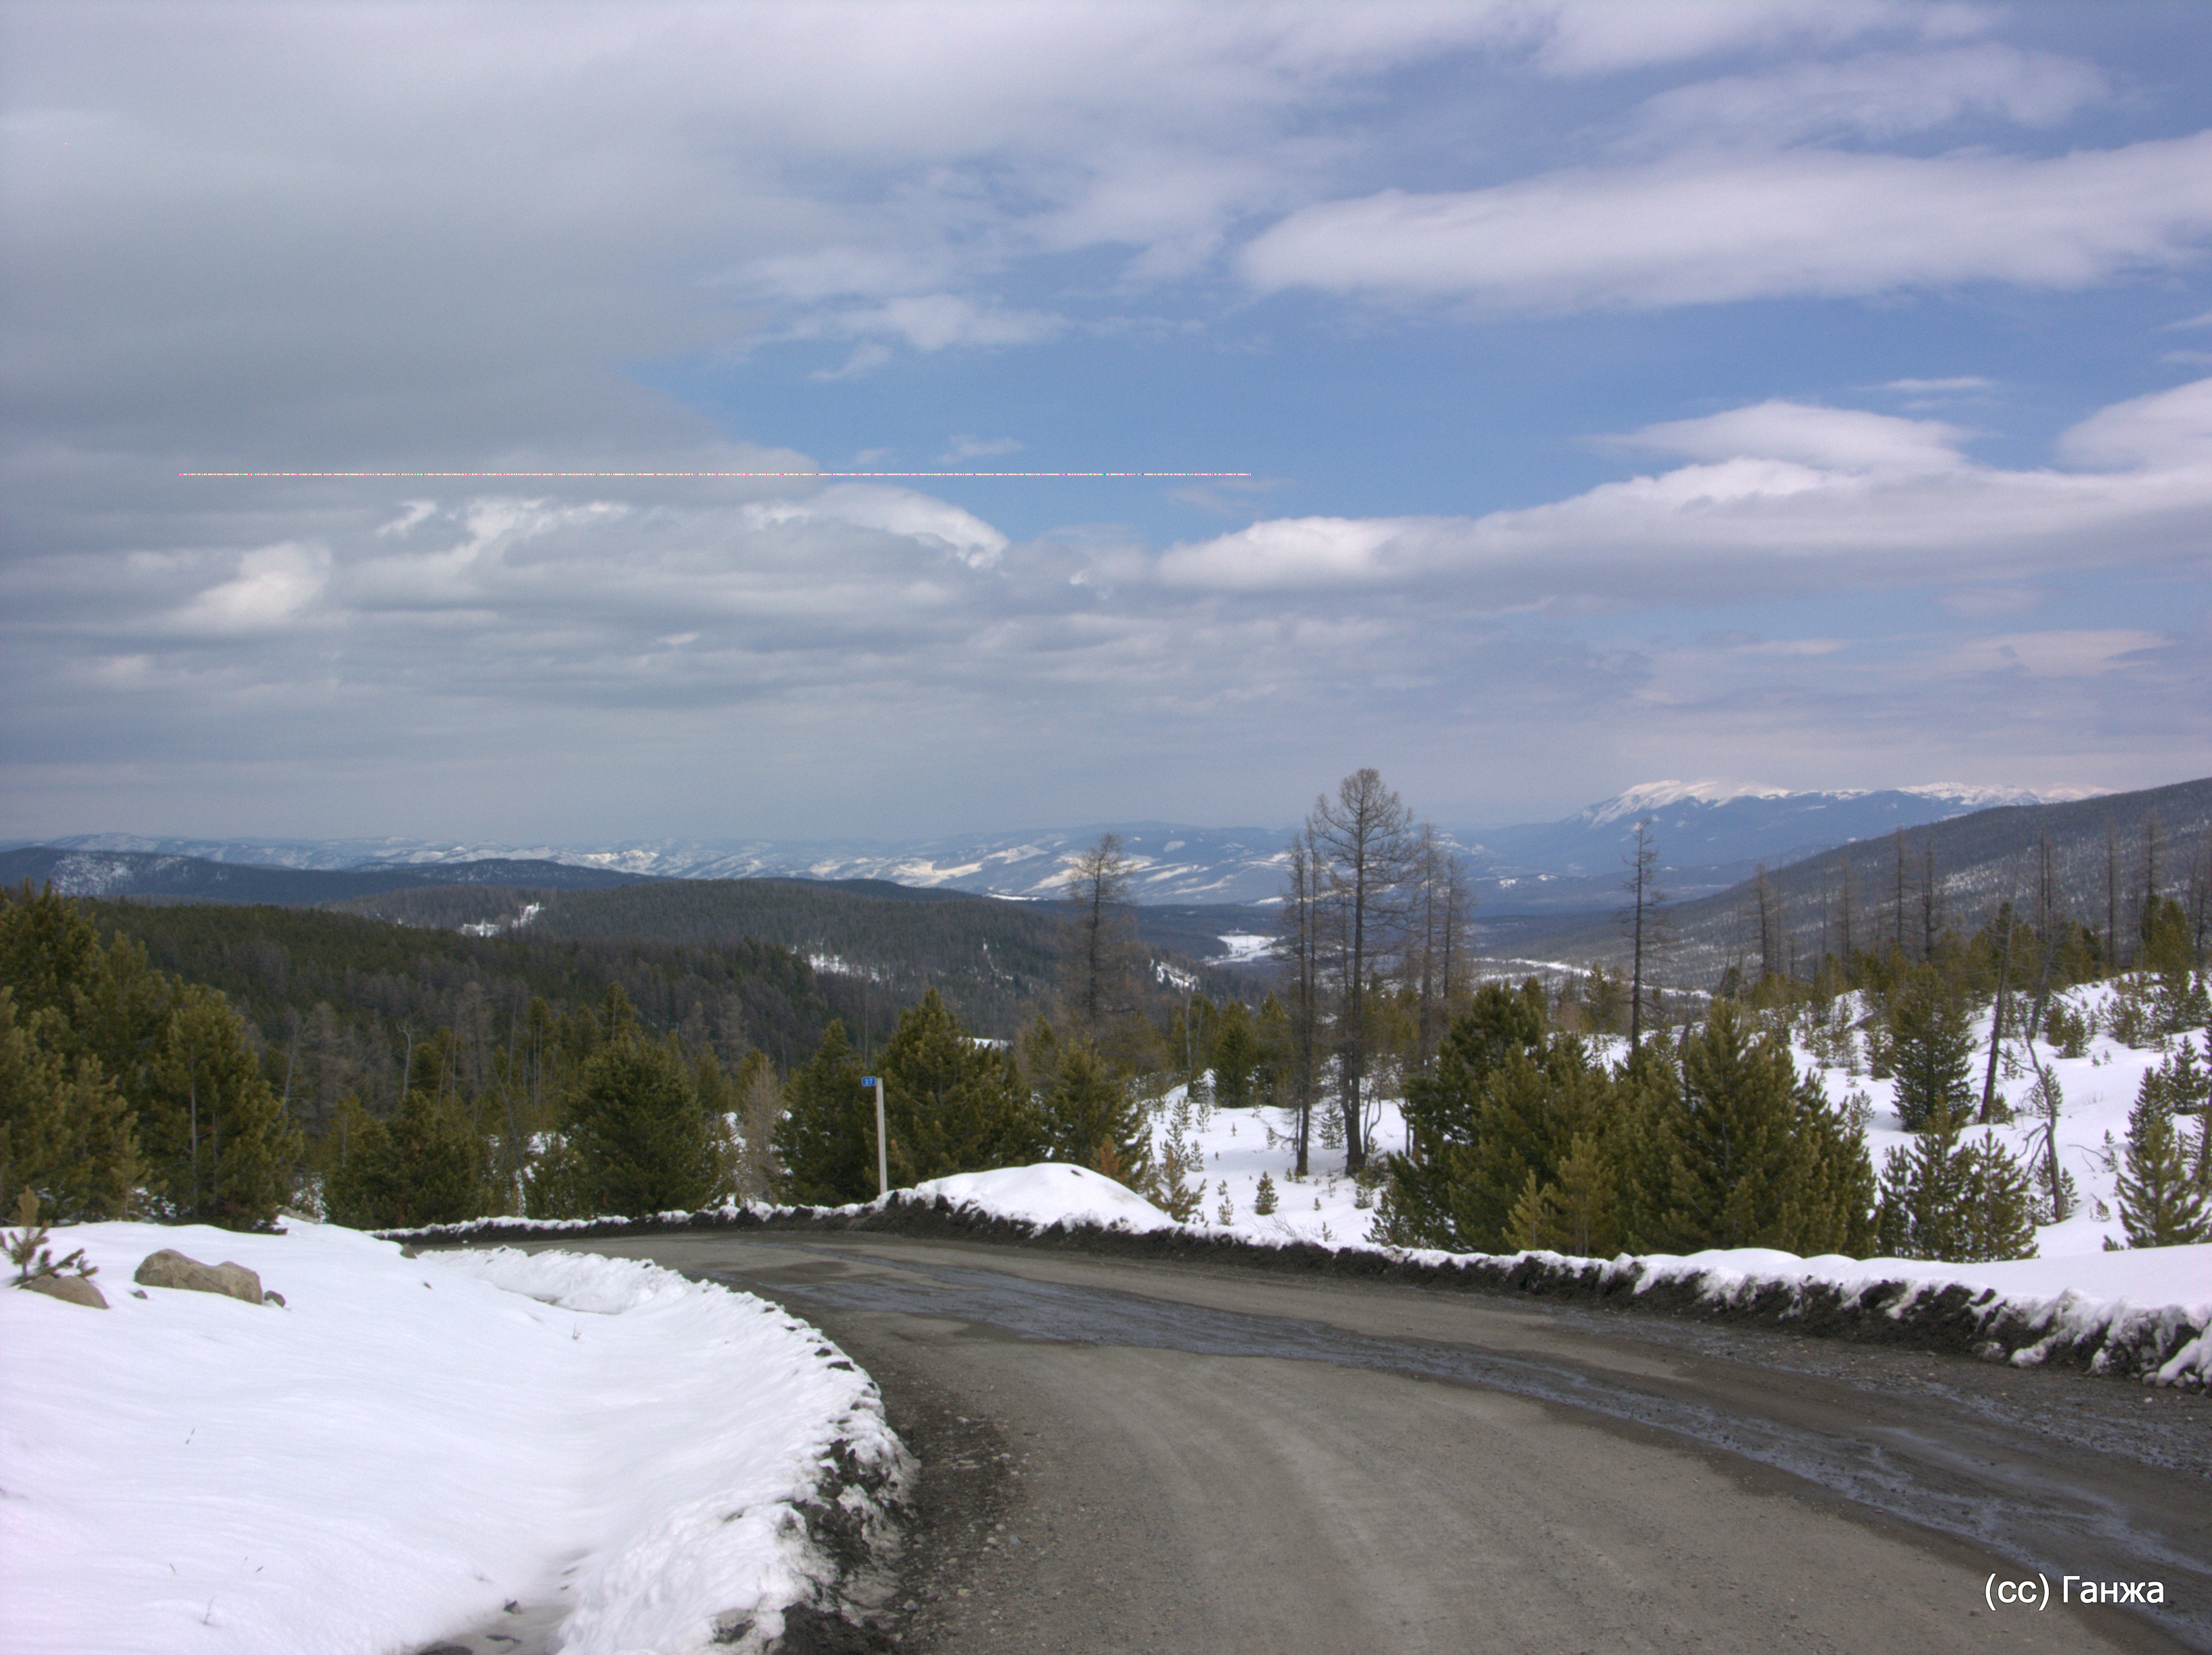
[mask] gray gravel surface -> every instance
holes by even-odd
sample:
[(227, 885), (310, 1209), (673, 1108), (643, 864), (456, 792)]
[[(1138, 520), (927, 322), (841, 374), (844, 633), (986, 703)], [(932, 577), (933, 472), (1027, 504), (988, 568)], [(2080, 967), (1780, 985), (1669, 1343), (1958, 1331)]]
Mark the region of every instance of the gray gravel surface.
[[(775, 1299), (826, 1331), (874, 1375), (924, 1474), (896, 1607), (866, 1633), (810, 1628), (809, 1646), (938, 1651), (1127, 1652), (1592, 1651), (2212, 1650), (2212, 1407), (2203, 1396), (1893, 1349), (1401, 1287), (879, 1237), (739, 1238), (709, 1234), (606, 1238), (580, 1244), (718, 1279)], [(1990, 1578), (2162, 1583), (2165, 1605), (1990, 1609)]]

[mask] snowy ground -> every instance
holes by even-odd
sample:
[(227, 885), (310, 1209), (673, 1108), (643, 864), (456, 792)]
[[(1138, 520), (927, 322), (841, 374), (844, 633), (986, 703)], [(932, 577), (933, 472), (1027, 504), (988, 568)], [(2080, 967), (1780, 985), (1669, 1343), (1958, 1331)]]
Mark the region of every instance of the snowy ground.
[[(809, 1328), (763, 1301), (627, 1260), (491, 1250), (404, 1257), (398, 1245), (333, 1226), (298, 1225), (283, 1235), (111, 1223), (55, 1232), (58, 1253), (82, 1246), (112, 1308), (106, 1311), (0, 1290), (0, 1651), (40, 1655), (222, 1652), (223, 1655), (389, 1655), (479, 1626), (500, 1627), (509, 1603), (562, 1628), (553, 1645), (571, 1652), (696, 1651), (744, 1622), (742, 1650), (781, 1630), (781, 1608), (811, 1596), (830, 1571), (798, 1518), (840, 1442), (863, 1464), (896, 1476), (903, 1459), (872, 1384)], [(163, 1247), (256, 1269), (285, 1308), (160, 1287), (131, 1293), (138, 1261)]]

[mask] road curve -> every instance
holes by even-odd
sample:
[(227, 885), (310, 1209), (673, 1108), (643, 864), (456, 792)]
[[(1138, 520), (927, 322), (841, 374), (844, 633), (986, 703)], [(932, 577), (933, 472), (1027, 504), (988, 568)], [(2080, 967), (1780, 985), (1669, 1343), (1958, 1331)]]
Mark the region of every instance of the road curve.
[[(872, 1372), (924, 1468), (919, 1530), (887, 1627), (900, 1650), (1103, 1655), (1344, 1655), (1344, 1652), (1808, 1651), (1936, 1655), (1953, 1650), (2212, 1649), (2212, 1408), (2203, 1396), (1773, 1334), (1411, 1287), (853, 1234), (759, 1239), (709, 1234), (607, 1238), (583, 1244), (722, 1281), (775, 1299), (825, 1330)], [(2067, 1604), (2067, 1576), (2163, 1592), (2164, 1604)], [(2047, 1609), (2002, 1603), (1996, 1583), (2050, 1579)]]

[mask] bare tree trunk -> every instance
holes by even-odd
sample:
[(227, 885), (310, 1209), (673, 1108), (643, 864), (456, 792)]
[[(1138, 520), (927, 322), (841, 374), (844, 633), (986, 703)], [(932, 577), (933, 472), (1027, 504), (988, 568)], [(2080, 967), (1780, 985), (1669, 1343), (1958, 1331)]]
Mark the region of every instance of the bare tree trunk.
[(1327, 856), (1330, 891), (1343, 912), (1346, 941), (1342, 966), (1342, 1008), (1337, 1044), (1340, 1104), (1345, 1127), (1347, 1171), (1357, 1176), (1366, 1162), (1364, 1089), (1369, 1055), (1366, 997), (1370, 960), (1380, 950), (1389, 920), (1395, 917), (1390, 904), (1406, 876), (1409, 815), (1398, 794), (1385, 786), (1378, 772), (1370, 766), (1343, 778), (1334, 799), (1321, 796), (1309, 823), (1311, 842)]
[(1894, 831), (1895, 867), (1894, 905), (1894, 948), (1900, 958), (1904, 957), (1905, 917), (1907, 861), (1905, 831), (1900, 826)]
[(2106, 823), (2107, 853), (2106, 874), (2106, 938), (2108, 970), (2117, 970), (2120, 964), (2117, 946), (2117, 925), (2118, 878), (2116, 826), (2108, 816)]
[(1633, 849), (1623, 860), (1631, 871), (1622, 887), (1632, 899), (1622, 916), (1630, 934), (1632, 958), (1631, 1050), (1640, 1046), (1643, 1026), (1646, 952), (1652, 937), (1651, 910), (1666, 897), (1655, 881), (1659, 852), (1650, 836), (1651, 818), (1646, 817), (1632, 829)]
[(1775, 976), (1775, 956), (1777, 950), (1772, 894), (1765, 862), (1761, 861), (1755, 865), (1753, 891), (1758, 917), (1762, 982)]
[(1923, 867), (1922, 897), (1923, 960), (1932, 960), (1936, 934), (1939, 910), (1933, 836), (1932, 831), (1923, 837)]
[(1993, 1005), (1992, 1030), (1978, 1122), (1985, 1126), (1992, 1123), (1996, 1078), (2005, 1020), (2010, 964), (2015, 920), (2012, 904), (2006, 904), (2007, 920), (1999, 977)]

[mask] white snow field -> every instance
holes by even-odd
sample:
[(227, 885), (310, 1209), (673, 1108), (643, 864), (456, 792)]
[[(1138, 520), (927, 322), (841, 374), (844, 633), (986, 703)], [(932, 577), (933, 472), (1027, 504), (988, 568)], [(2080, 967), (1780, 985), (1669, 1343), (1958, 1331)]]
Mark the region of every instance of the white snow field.
[[(0, 1292), (0, 1648), (12, 1655), (390, 1655), (501, 1620), (509, 1603), (557, 1630), (552, 1646), (576, 1654), (755, 1648), (782, 1630), (782, 1610), (830, 1585), (832, 1566), (811, 1542), (800, 1511), (841, 1454), (896, 1488), (906, 1464), (873, 1384), (811, 1329), (766, 1302), (629, 1260), (498, 1249), (404, 1257), (398, 1244), (341, 1228), (295, 1222), (286, 1234), (245, 1235), (208, 1228), (106, 1223), (55, 1231), (56, 1256), (82, 1246), (112, 1308), (102, 1311), (21, 1291)], [(139, 1261), (161, 1247), (254, 1269), (285, 1306), (131, 1284)], [(871, 1500), (849, 1490), (866, 1524), (881, 1519)]]

